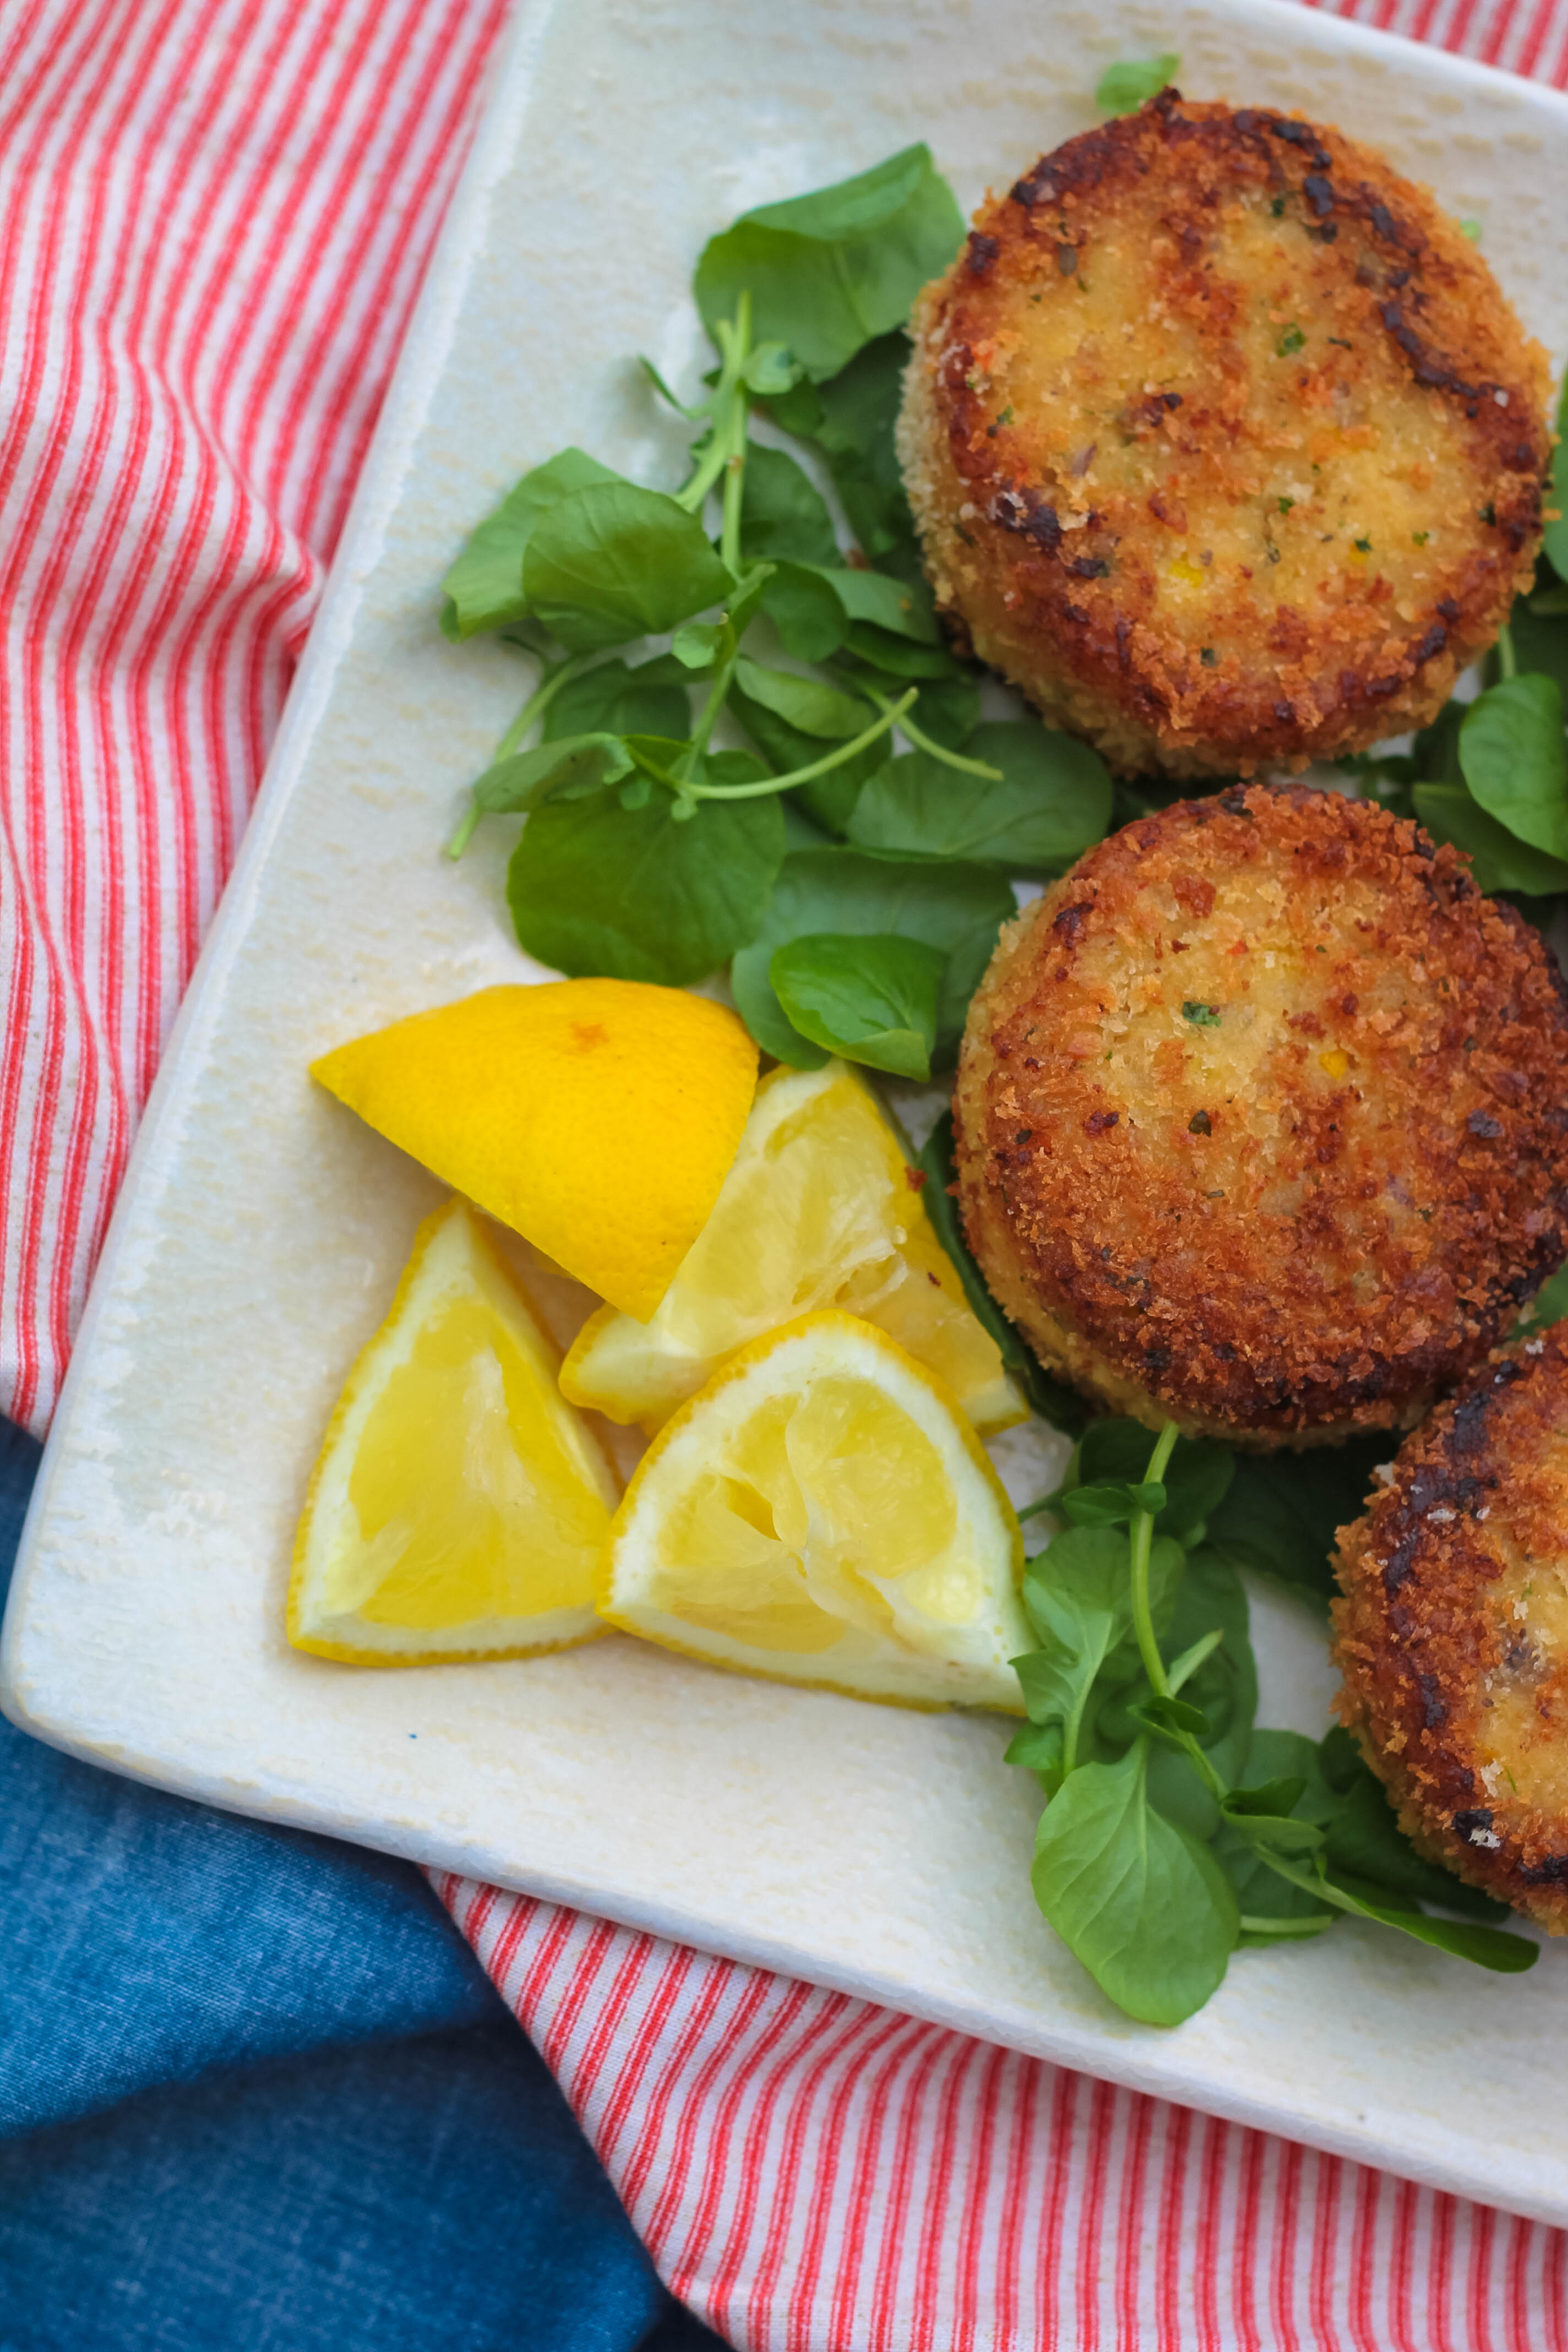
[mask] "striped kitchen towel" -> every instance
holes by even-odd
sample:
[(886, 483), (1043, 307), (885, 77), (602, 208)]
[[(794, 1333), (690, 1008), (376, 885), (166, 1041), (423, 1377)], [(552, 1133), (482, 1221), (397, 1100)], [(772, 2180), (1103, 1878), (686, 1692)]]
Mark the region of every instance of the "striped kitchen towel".
[[(0, 793), (0, 1412), (45, 1430), (138, 1116), (232, 857), (431, 242), (466, 149), (504, 0), (16, 0), (0, 14), (0, 614), (5, 638)], [(1207, 2352), (1568, 2352), (1568, 2238), (850, 2000), (466, 1881), (440, 1880), (452, 1914), (556, 2073), (668, 2281), (731, 2343), (779, 2352), (1153, 2347)], [(1352, 0), (1344, 14), (1561, 85), (1568, 82), (1568, 0)]]

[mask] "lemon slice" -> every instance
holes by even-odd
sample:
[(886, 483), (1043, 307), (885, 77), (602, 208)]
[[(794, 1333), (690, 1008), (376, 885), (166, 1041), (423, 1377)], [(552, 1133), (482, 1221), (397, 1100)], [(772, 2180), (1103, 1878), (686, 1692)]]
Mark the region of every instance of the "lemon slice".
[(563, 1391), (574, 1402), (654, 1432), (736, 1349), (805, 1313), (836, 1306), (879, 1327), (947, 1383), (979, 1430), (989, 1434), (1027, 1417), (994, 1341), (978, 1322), (925, 1212), (899, 1138), (870, 1091), (838, 1061), (814, 1072), (778, 1069), (763, 1081), (715, 1206), (657, 1309), (645, 1323), (606, 1307), (590, 1319), (568, 1354), (562, 1376)]
[(650, 1315), (710, 1213), (745, 1126), (755, 1087), (758, 1051), (733, 1012), (681, 990), (610, 979), (580, 979), (553, 983), (494, 987), (349, 1043), (314, 1062), (311, 1074), (373, 1127), (628, 1315)]
[(830, 1309), (804, 1318), (742, 1350), (668, 1423), (637, 1468), (612, 1527), (600, 1571), (600, 1613), (620, 1628), (724, 1667), (883, 1700), (933, 1706), (960, 1703), (1020, 1712), (1018, 1683), (1007, 1662), (1033, 1645), (1016, 1595), (1024, 1560), (1018, 1522), (989, 1460), (950, 1393), (877, 1328)]
[(595, 1570), (618, 1496), (614, 1474), (584, 1423), (557, 1391), (558, 1355), (467, 1204), (454, 1200), (422, 1224), (388, 1318), (356, 1360), (328, 1429), (299, 1528), (288, 1612), (289, 1642), (321, 1655), (369, 1664), (408, 1664), (527, 1654), (584, 1641), (603, 1630), (592, 1608)]

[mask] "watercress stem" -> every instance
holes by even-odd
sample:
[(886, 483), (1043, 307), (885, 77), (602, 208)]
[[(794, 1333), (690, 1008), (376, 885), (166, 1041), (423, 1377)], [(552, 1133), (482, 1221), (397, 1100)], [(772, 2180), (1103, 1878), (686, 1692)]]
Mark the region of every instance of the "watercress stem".
[[(738, 297), (735, 320), (718, 320), (714, 331), (721, 354), (721, 371), (709, 407), (712, 421), (708, 447), (689, 479), (676, 495), (678, 503), (689, 512), (698, 513), (708, 495), (738, 453), (743, 461), (747, 404), (743, 373), (751, 341), (751, 298), (748, 290)], [(736, 554), (739, 551), (738, 532), (740, 491), (738, 483), (734, 494)], [(728, 521), (729, 485), (726, 481), (726, 518)]]
[[(1133, 1624), (1141, 1656), (1152, 1690), (1159, 1696), (1170, 1696), (1170, 1685), (1154, 1633), (1149, 1599), (1149, 1574), (1154, 1517), (1147, 1511), (1135, 1511), (1131, 1522), (1131, 1592)], [(1178, 1435), (1175, 1423), (1165, 1423), (1143, 1475), (1146, 1485), (1161, 1482)]]
[[(566, 684), (599, 661), (600, 652), (594, 650), (573, 656), (554, 664), (542, 662), (539, 683), (500, 740), (490, 761), (492, 766), (516, 753), (533, 724), (542, 717), (558, 693)], [(473, 800), (447, 847), (447, 856), (455, 861), (461, 858), (484, 812)]]
[(870, 727), (816, 761), (782, 775), (735, 785), (700, 784), (669, 778), (653, 770), (661, 782), (679, 782), (679, 790), (690, 798), (725, 801), (766, 796), (814, 780), (851, 759), (896, 724), (916, 696), (913, 688)]
[[(958, 772), (986, 781), (1004, 781), (1003, 771), (994, 766), (952, 751), (931, 738), (906, 716), (901, 721), (901, 731), (913, 747), (942, 764)], [(879, 710), (890, 708), (888, 698), (868, 685), (859, 688)]]
[(1500, 674), (1502, 680), (1511, 679), (1518, 675), (1518, 661), (1510, 628), (1505, 625), (1500, 631), (1497, 644)]

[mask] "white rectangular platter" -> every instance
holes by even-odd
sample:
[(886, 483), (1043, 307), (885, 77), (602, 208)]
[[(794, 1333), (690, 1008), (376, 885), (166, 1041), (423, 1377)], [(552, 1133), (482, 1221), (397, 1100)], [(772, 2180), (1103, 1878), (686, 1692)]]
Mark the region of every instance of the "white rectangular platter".
[[(1001, 1765), (1004, 1726), (920, 1716), (728, 1677), (616, 1638), (550, 1660), (386, 1674), (349, 1670), (289, 1652), (281, 1633), (291, 1533), (324, 1421), (349, 1362), (381, 1318), (433, 1184), (309, 1084), (309, 1059), (342, 1037), (529, 971), (506, 927), (501, 824), (458, 866), (437, 855), (463, 792), (525, 690), (519, 656), (496, 645), (450, 649), (436, 633), (437, 583), (465, 530), (524, 467), (573, 441), (646, 478), (675, 479), (684, 438), (654, 413), (629, 354), (690, 383), (700, 343), (686, 287), (700, 243), (747, 205), (806, 190), (923, 137), (966, 205), (1094, 118), (1090, 92), (1110, 58), (1179, 48), (1187, 93), (1300, 108), (1372, 141), (1484, 229), (1484, 250), (1557, 362), (1568, 340), (1568, 106), (1552, 95), (1294, 7), (1260, 0), (534, 0), (519, 23), (426, 290), (241, 858), (142, 1129), (38, 1486), (5, 1630), (4, 1706), (17, 1723), (85, 1758), (221, 1806), (312, 1827), (534, 1892), (811, 1979), (1553, 2221), (1568, 2223), (1568, 1955), (1553, 1950), (1522, 1980), (1496, 1979), (1380, 1931), (1346, 1925), (1317, 1947), (1238, 1955), (1221, 1995), (1176, 2032), (1142, 2029), (1115, 2014), (1040, 1921), (1027, 1890), (1035, 1786)], [(1318, 1630), (1288, 1601), (1258, 1600), (1266, 1719), (1320, 1731), (1332, 1685)]]

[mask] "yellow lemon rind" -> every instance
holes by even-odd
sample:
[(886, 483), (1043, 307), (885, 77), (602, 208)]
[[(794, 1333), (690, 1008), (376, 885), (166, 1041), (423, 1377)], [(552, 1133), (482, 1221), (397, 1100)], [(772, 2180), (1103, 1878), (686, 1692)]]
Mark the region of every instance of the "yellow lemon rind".
[[(386, 1639), (361, 1643), (323, 1637), (306, 1630), (303, 1618), (306, 1590), (312, 1570), (312, 1544), (322, 1486), (353, 1419), (367, 1414), (385, 1380), (388, 1333), (405, 1328), (410, 1303), (433, 1246), (456, 1216), (468, 1220), (472, 1244), (482, 1253), (505, 1290), (517, 1296), (537, 1345), (548, 1356), (555, 1351), (514, 1274), (493, 1246), (466, 1202), (455, 1196), (422, 1222), (387, 1314), (355, 1359), (331, 1416), (310, 1477), (294, 1543), (285, 1615), (286, 1637), (291, 1648), (335, 1662), (387, 1668), (465, 1663), (542, 1655), (602, 1639), (606, 1628), (592, 1604), (516, 1621), (531, 1628), (527, 1640), (404, 1648)], [(606, 1507), (613, 1513), (619, 1482), (607, 1455), (591, 1428), (578, 1431), (588, 1461), (600, 1473)]]
[[(369, 1125), (635, 1319), (651, 1316), (711, 1210), (743, 1131), (755, 1089), (758, 1049), (733, 1012), (691, 992), (605, 977), (494, 986), (347, 1042), (312, 1061), (311, 1076)], [(639, 1140), (638, 1181), (627, 1183), (626, 1135)]]
[[(658, 1630), (616, 1592), (617, 1550), (635, 1522), (643, 1496), (665, 1458), (694, 1420), (707, 1413), (728, 1388), (745, 1380), (754, 1367), (804, 1335), (837, 1328), (897, 1363), (943, 1410), (966, 1458), (997, 1508), (1009, 1540), (1011, 1586), (1016, 1595), (1025, 1569), (1022, 1528), (998, 1475), (952, 1392), (929, 1368), (911, 1358), (875, 1326), (831, 1307), (782, 1325), (732, 1353), (700, 1392), (689, 1399), (664, 1423), (635, 1472), (609, 1528), (595, 1575), (595, 1605), (604, 1622), (639, 1639), (709, 1666), (762, 1680), (929, 1713), (961, 1709), (1016, 1717), (1025, 1715), (1021, 1696), (932, 1696), (873, 1687), (858, 1679), (789, 1672), (724, 1652), (666, 1629), (672, 1621), (661, 1611)], [(1020, 1612), (1016, 1636), (1020, 1649), (1034, 1646)]]

